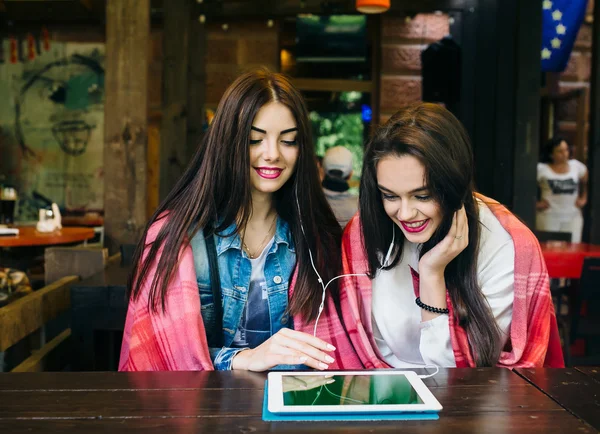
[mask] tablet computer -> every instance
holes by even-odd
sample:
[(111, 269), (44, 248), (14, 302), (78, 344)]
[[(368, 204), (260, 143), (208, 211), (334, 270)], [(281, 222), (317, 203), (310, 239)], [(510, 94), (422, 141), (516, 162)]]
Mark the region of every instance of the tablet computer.
[(416, 373), (412, 371), (399, 371), (383, 370), (379, 371), (296, 372), (269, 372), (268, 377), (268, 410), (273, 413), (383, 413), (406, 412), (438, 412), (443, 408)]

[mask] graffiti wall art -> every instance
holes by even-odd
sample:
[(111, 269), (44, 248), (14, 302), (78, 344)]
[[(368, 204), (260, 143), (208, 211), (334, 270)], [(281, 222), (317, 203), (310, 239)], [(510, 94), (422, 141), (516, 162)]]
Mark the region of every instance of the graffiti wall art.
[[(44, 205), (46, 200), (56, 202), (64, 211), (103, 211), (104, 79), (104, 44), (74, 43), (47, 41), (32, 55), (30, 41), (18, 41), (16, 48), (14, 39), (2, 40), (2, 60), (0, 67), (0, 175), (4, 175), (5, 182), (14, 185), (19, 193), (17, 220), (22, 221), (36, 220), (39, 207)], [(26, 56), (19, 54), (30, 51)]]

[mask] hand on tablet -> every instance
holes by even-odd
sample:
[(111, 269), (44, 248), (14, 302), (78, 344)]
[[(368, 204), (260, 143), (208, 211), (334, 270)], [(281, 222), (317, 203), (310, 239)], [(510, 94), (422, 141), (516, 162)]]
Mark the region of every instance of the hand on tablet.
[(336, 350), (333, 346), (324, 341), (309, 334), (284, 328), (256, 348), (239, 352), (232, 360), (232, 369), (238, 369), (254, 371), (264, 371), (282, 364), (289, 365), (302, 364), (320, 370), (328, 369), (328, 365), (334, 362), (333, 358), (326, 353)]

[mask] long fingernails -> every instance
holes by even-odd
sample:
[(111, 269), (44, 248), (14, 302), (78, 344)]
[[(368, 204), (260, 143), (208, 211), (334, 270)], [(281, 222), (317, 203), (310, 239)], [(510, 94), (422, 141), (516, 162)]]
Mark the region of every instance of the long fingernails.
[(307, 361), (307, 357), (300, 357), (299, 359), (300, 363), (305, 363)]
[(330, 356), (326, 355), (325, 358), (328, 363), (333, 363), (335, 361), (334, 358), (333, 358)]
[(337, 348), (330, 344), (326, 344), (328, 345), (326, 346), (328, 350), (333, 351), (337, 350), (335, 349)]
[(328, 365), (324, 364), (326, 363), (320, 362), (319, 363), (319, 368), (322, 369), (328, 369)]

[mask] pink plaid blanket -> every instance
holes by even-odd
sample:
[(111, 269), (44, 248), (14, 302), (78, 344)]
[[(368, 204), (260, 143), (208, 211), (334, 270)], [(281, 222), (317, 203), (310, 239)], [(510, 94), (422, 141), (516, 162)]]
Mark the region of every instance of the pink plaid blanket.
[[(119, 367), (121, 371), (193, 370), (214, 370), (208, 351), (204, 326), (200, 314), (200, 302), (194, 267), (192, 249), (188, 246), (182, 250), (178, 269), (169, 285), (166, 312), (151, 313), (148, 307), (148, 292), (151, 279), (147, 279), (141, 295), (134, 301), (130, 301), (124, 333)], [(512, 237), (515, 245), (515, 293), (510, 337), (512, 348), (510, 352), (503, 352), (498, 365), (509, 368), (542, 366), (557, 367), (564, 366), (545, 264), (536, 238), (519, 220), (501, 205), (484, 198), (496, 216)], [(344, 277), (340, 285), (341, 305), (338, 309), (329, 297), (318, 325), (317, 336), (337, 347), (330, 369), (389, 368), (378, 353), (371, 330), (371, 281), (366, 277)], [(349, 223), (343, 237), (343, 261), (344, 273), (362, 273), (368, 270), (362, 244), (358, 214)], [(453, 320), (451, 303), (448, 299), (452, 345), (458, 367), (475, 366), (465, 331)], [(314, 325), (297, 316), (294, 319), (295, 329), (312, 334)], [(158, 222), (150, 230), (146, 242), (152, 242), (163, 223)], [(293, 279), (289, 292), (292, 297), (295, 279)], [(339, 320), (342, 315), (344, 324)]]

